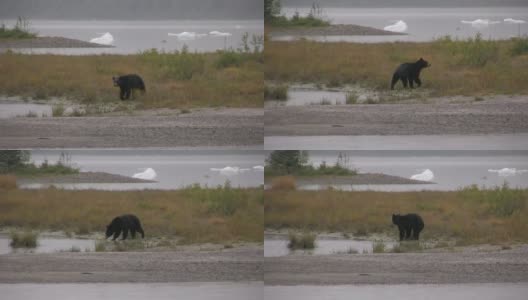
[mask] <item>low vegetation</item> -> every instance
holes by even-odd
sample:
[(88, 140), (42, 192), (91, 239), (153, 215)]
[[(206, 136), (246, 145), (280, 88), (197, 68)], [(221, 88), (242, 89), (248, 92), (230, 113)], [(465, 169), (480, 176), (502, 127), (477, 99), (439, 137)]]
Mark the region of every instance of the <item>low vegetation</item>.
[(421, 239), (446, 240), (455, 240), (458, 245), (488, 243), (505, 243), (528, 242), (528, 189), (514, 189), (504, 186), (490, 190), (482, 190), (476, 187), (471, 187), (458, 191), (384, 192), (367, 191), (351, 192), (333, 190), (315, 191), (296, 191), (266, 190), (264, 206), (266, 215), (265, 227), (275, 229), (297, 229), (326, 232), (362, 232), (387, 234), (397, 239), (398, 231), (391, 223), (391, 214), (415, 212), (423, 216), (425, 227)]
[(288, 98), (288, 86), (286, 85), (265, 85), (264, 90), (264, 98), (265, 100), (286, 101)]
[(312, 5), (309, 12), (303, 17), (297, 10), (292, 17), (287, 17), (281, 14), (281, 0), (265, 0), (264, 3), (265, 12), (264, 16), (266, 26), (277, 27), (322, 27), (329, 26), (330, 22), (324, 19), (323, 14), (323, 10), (319, 4), (315, 2)]
[[(151, 50), (135, 55), (99, 55), (75, 56), (19, 54), (10, 51), (0, 54), (0, 64), (2, 68), (0, 75), (0, 94), (47, 100), (57, 97), (62, 97), (77, 101), (85, 105), (98, 105), (119, 102), (119, 89), (113, 86), (112, 76), (137, 73), (144, 79), (147, 91), (145, 95), (136, 92), (133, 96), (137, 109), (148, 108), (183, 108), (206, 107), (263, 107), (263, 64), (260, 39), (250, 40), (238, 50), (228, 50), (211, 53), (192, 53), (185, 48), (180, 51), (168, 53)], [(53, 115), (62, 115), (60, 108), (54, 108)]]
[[(42, 164), (37, 165), (29, 160), (29, 151), (17, 150), (0, 150), (0, 174), (14, 174), (18, 176), (28, 176), (51, 175), (58, 175), (75, 174), (79, 173), (79, 169), (71, 165), (70, 160), (72, 159), (67, 155), (62, 152), (57, 163), (49, 163), (46, 159)], [(7, 175), (3, 181), (13, 181), (13, 179)], [(16, 179), (14, 183), (16, 186)], [(2, 181), (0, 177), (0, 182)]]
[[(205, 242), (222, 243), (242, 241), (251, 242), (261, 242), (263, 238), (263, 215), (263, 189), (237, 189), (226, 186), (208, 189), (195, 186), (175, 191), (158, 191), (154, 190), (134, 191), (63, 190), (54, 188), (31, 190), (14, 189), (0, 193), (0, 227), (14, 227), (32, 230), (73, 231), (86, 233), (103, 232), (107, 224), (116, 216), (126, 213), (134, 213), (140, 218), (147, 238), (158, 237), (178, 237), (182, 243), (200, 243)], [(104, 251), (104, 245), (96, 245), (96, 251)]]
[(465, 40), (456, 40), (446, 37), (430, 42), (416, 43), (406, 42), (384, 43), (351, 43), (345, 42), (325, 43), (303, 40), (286, 42), (278, 41), (267, 41), (264, 56), (266, 63), (264, 67), (265, 79), (271, 82), (290, 82), (311, 83), (330, 86), (352, 84), (357, 84), (375, 90), (389, 90), (391, 75), (399, 64), (406, 62), (413, 62), (422, 57), (431, 63), (431, 67), (424, 70), (421, 76), (423, 84), (422, 89), (426, 89), (433, 96), (456, 95), (478, 96), (484, 94), (523, 94), (528, 93), (524, 78), (528, 78), (528, 38), (516, 38), (509, 40), (484, 40), (479, 36)]
[(21, 17), (18, 17), (16, 22), (13, 28), (8, 28), (4, 23), (0, 27), (0, 39), (21, 39), (34, 38), (38, 35), (31, 31), (29, 21)]
[(298, 234), (294, 233), (290, 233), (289, 235), (289, 239), (288, 248), (292, 250), (305, 249), (314, 249), (316, 245), (315, 244), (316, 235), (311, 233), (302, 233)]
[(38, 233), (30, 231), (21, 232), (13, 231), (11, 232), (10, 233), (10, 240), (11, 238), (10, 246), (14, 248), (37, 248)]
[(335, 163), (332, 166), (323, 161), (318, 167), (308, 163), (308, 155), (307, 151), (289, 150), (272, 151), (266, 161), (265, 175), (268, 179), (277, 176), (291, 175), (296, 176), (324, 176), (328, 175), (341, 176), (350, 176), (357, 175), (357, 171), (349, 166), (349, 157), (345, 154), (339, 153)]

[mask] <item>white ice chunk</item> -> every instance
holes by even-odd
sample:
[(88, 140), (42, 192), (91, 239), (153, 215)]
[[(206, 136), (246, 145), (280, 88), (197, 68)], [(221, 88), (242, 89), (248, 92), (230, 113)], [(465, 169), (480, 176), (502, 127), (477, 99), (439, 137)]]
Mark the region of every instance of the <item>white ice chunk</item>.
[(522, 24), (526, 23), (526, 21), (518, 19), (508, 18), (504, 19), (505, 24), (506, 23), (515, 24)]
[(114, 37), (108, 32), (105, 33), (98, 37), (91, 39), (90, 42), (105, 45), (111, 45), (114, 41)]
[(135, 178), (147, 180), (154, 180), (157, 176), (157, 174), (154, 169), (150, 168), (147, 168), (142, 172), (134, 174), (132, 177)]
[(429, 169), (427, 169), (422, 172), (423, 173), (416, 174), (411, 176), (410, 179), (414, 180), (425, 181), (431, 181), (434, 179), (434, 175), (432, 171)]
[(488, 26), (501, 23), (500, 21), (492, 21), (488, 19), (475, 19), (477, 20), (470, 21), (462, 20), (461, 23), (465, 24), (469, 24), (474, 28), (479, 29), (483, 29), (488, 27)]
[(194, 40), (205, 36), (208, 34), (202, 34), (194, 32), (188, 32), (174, 33), (170, 33), (169, 31), (168, 36), (175, 36), (180, 40)]
[(397, 32), (403, 32), (407, 31), (408, 27), (406, 23), (402, 20), (400, 20), (395, 23), (391, 25), (384, 27), (384, 30), (388, 31)]
[(253, 169), (259, 171), (263, 171), (264, 170), (264, 166), (256, 165), (258, 166), (253, 166)]
[(224, 37), (231, 36), (232, 34), (228, 32), (212, 31), (208, 33), (210, 34), (209, 35), (220, 37)]
[(243, 168), (227, 166), (223, 168), (210, 168), (211, 171), (215, 171), (220, 173), (221, 175), (228, 176), (238, 175), (239, 174), (251, 170), (247, 168)]
[(528, 172), (528, 170), (518, 170), (515, 168), (503, 168), (501, 169), (488, 169), (488, 172), (495, 173), (502, 177), (506, 177), (518, 175)]

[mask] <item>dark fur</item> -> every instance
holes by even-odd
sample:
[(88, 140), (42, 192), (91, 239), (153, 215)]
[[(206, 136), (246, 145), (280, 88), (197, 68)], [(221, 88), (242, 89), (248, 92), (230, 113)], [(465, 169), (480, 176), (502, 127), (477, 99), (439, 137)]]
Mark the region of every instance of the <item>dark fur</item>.
[(141, 226), (140, 221), (137, 216), (130, 214), (124, 214), (126, 215), (119, 216), (114, 218), (111, 223), (107, 226), (106, 231), (106, 239), (113, 235), (113, 240), (116, 240), (122, 232), (122, 240), (126, 239), (130, 230), (132, 238), (135, 238), (136, 231), (137, 232), (141, 233), (142, 238), (144, 238), (144, 232)]
[(396, 70), (393, 75), (391, 83), (391, 89), (394, 89), (395, 84), (400, 80), (401, 80), (405, 89), (409, 83), (410, 88), (414, 88), (414, 82), (420, 87), (422, 82), (419, 77), (422, 69), (431, 66), (428, 62), (421, 58), (414, 63), (405, 63), (400, 65)]
[(138, 89), (145, 93), (146, 91), (145, 85), (141, 77), (135, 74), (126, 75), (117, 77), (112, 77), (113, 82), (115, 86), (120, 86), (120, 99), (123, 100), (129, 99), (132, 89)]
[(421, 217), (416, 214), (413, 213), (405, 215), (392, 215), (392, 223), (398, 226), (399, 232), (400, 241), (404, 240), (404, 239), (408, 240), (410, 239), (414, 240), (418, 240), (420, 233), (424, 227), (424, 223)]

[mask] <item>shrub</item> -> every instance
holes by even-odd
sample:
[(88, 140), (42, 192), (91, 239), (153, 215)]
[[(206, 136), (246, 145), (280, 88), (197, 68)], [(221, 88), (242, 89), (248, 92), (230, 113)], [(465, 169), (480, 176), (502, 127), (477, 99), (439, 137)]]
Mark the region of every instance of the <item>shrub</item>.
[(11, 242), (10, 243), (11, 247), (16, 248), (33, 248), (37, 247), (37, 245), (38, 233), (35, 233), (30, 231), (24, 232), (22, 233), (14, 231), (10, 233)]
[(280, 100), (284, 101), (288, 99), (288, 87), (287, 85), (283, 85), (271, 86), (266, 85), (264, 89), (264, 98), (267, 100)]
[(290, 242), (289, 240), (288, 248), (293, 249), (291, 250), (304, 249), (314, 249), (315, 247), (315, 242), (316, 236), (315, 234), (307, 233), (298, 234), (290, 233), (289, 238)]
[(106, 245), (105, 247), (106, 241), (102, 240), (98, 241), (96, 241), (95, 246), (95, 251), (98, 252), (102, 252), (106, 251)]
[(61, 103), (57, 104), (52, 106), (52, 116), (55, 117), (59, 117), (63, 116), (65, 109), (63, 104)]
[(14, 27), (10, 29), (6, 27), (4, 23), (0, 27), (0, 38), (13, 38), (17, 39), (32, 38), (36, 37), (36, 34), (30, 31), (29, 21), (19, 16)]
[(385, 243), (381, 240), (375, 240), (373, 244), (373, 253), (384, 253), (386, 249), (386, 247)]
[(295, 178), (292, 176), (280, 176), (273, 179), (271, 184), (271, 188), (274, 190), (294, 190), (296, 189), (296, 185)]
[(346, 104), (357, 104), (358, 100), (359, 97), (358, 97), (357, 93), (353, 92), (347, 92), (346, 95)]
[(514, 42), (512, 47), (511, 52), (510, 50), (512, 56), (516, 56), (521, 55), (528, 54), (528, 37), (525, 37), (521, 38), (514, 38), (513, 41)]

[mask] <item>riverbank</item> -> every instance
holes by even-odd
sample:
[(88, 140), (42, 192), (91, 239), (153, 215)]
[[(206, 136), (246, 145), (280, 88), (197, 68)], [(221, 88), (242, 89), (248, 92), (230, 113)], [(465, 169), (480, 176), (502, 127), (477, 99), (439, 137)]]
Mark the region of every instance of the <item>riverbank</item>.
[(381, 35), (407, 35), (404, 33), (400, 33), (383, 30), (371, 27), (349, 24), (333, 24), (333, 25), (314, 27), (285, 27), (269, 26), (266, 28), (269, 35), (273, 38), (288, 36), (294, 37), (313, 36), (348, 36)]
[[(322, 176), (295, 176), (295, 182), (297, 186), (310, 185), (348, 185), (346, 184), (355, 185), (398, 184), (430, 184), (433, 182), (427, 182), (409, 179), (402, 177), (378, 173), (363, 173), (351, 176), (334, 176), (330, 175)], [(275, 177), (265, 176), (265, 184), (270, 184)]]
[(113, 174), (102, 172), (81, 172), (77, 174), (59, 175), (51, 174), (53, 175), (24, 176), (17, 176), (17, 182), (19, 185), (38, 184), (46, 185), (55, 184), (66, 184), (89, 183), (150, 183), (155, 181), (151, 180), (147, 180), (124, 176), (123, 175)]
[(112, 48), (115, 46), (109, 45), (105, 45), (74, 39), (62, 37), (52, 37), (44, 36), (46, 37), (41, 37), (18, 39), (9, 38), (5, 39), (0, 39), (0, 53), (6, 49), (33, 48)]

